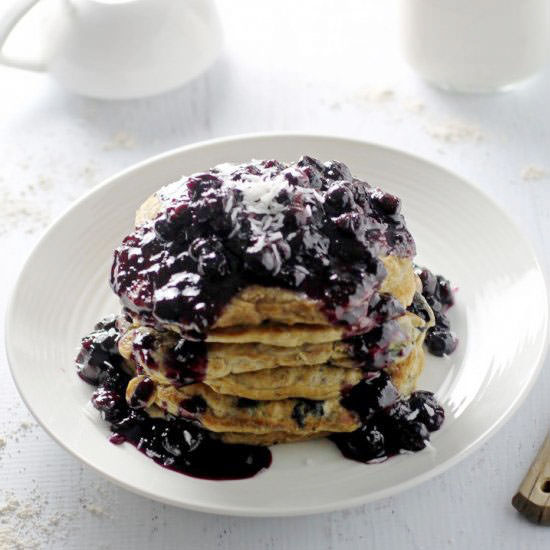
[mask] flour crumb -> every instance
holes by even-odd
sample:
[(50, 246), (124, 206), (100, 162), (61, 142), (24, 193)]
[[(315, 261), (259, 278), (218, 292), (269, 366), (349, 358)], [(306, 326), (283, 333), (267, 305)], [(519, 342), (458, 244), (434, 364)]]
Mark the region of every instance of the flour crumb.
[(410, 98), (403, 101), (402, 105), (405, 110), (415, 114), (419, 114), (425, 111), (425, 105), (422, 101)]
[(16, 192), (0, 189), (0, 235), (4, 234), (15, 228), (21, 228), (27, 233), (33, 233), (46, 227), (50, 221), (51, 215), (48, 206), (36, 196), (32, 197), (34, 190), (32, 186), (30, 186)]
[(0, 505), (0, 516), (5, 516), (17, 510), (19, 506), (19, 501), (13, 497), (9, 497), (4, 503), (5, 504)]
[(96, 517), (108, 517), (108, 513), (101, 507), (94, 504), (85, 504), (84, 506), (86, 510)]
[(112, 136), (111, 140), (103, 145), (103, 150), (126, 149), (132, 149), (136, 146), (136, 141), (134, 136), (124, 131), (119, 131)]
[(434, 138), (449, 143), (455, 143), (471, 141), (472, 142), (478, 142), (482, 140), (484, 136), (481, 130), (478, 126), (459, 120), (449, 120), (444, 122), (432, 124), (426, 127), (426, 130), (429, 135)]
[(533, 165), (529, 165), (524, 167), (521, 173), (521, 178), (525, 181), (535, 181), (543, 179), (548, 176), (548, 172), (540, 166)]
[(93, 163), (89, 163), (81, 170), (80, 176), (84, 183), (87, 187), (91, 187), (96, 184), (97, 180), (97, 172), (96, 167)]
[(365, 88), (360, 90), (354, 94), (353, 99), (359, 101), (363, 101), (376, 103), (380, 103), (387, 102), (393, 100), (395, 96), (395, 92), (392, 88), (385, 86), (381, 86), (379, 87)]
[(0, 450), (4, 448), (5, 447), (7, 443), (5, 438), (1, 437), (0, 438)]
[(27, 430), (32, 428), (36, 426), (36, 424), (32, 422), (28, 421), (22, 421), (19, 426), (21, 430)]

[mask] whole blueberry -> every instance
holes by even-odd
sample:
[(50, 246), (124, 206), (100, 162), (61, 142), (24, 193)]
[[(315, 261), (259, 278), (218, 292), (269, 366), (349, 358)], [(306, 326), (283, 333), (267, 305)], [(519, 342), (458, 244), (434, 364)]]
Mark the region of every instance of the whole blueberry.
[(448, 318), (445, 313), (439, 311), (435, 311), (437, 312), (434, 312), (435, 318), (435, 323), (437, 327), (444, 329), (450, 330), (450, 322)]
[(454, 303), (453, 291), (449, 281), (440, 275), (437, 275), (437, 297), (441, 304), (446, 308), (451, 307)]
[(402, 426), (399, 435), (399, 445), (401, 449), (415, 452), (425, 448), (429, 439), (429, 432), (426, 426), (421, 422), (411, 422)]
[(355, 431), (348, 434), (337, 434), (333, 436), (333, 440), (344, 455), (355, 460), (366, 462), (376, 459), (384, 458), (386, 454), (385, 439), (384, 434), (380, 428), (373, 422), (368, 422)]
[(399, 398), (399, 393), (391, 381), (388, 375), (382, 372), (368, 379), (364, 379), (350, 389), (343, 397), (341, 401), (342, 405), (346, 408), (357, 412), (362, 419), (367, 419), (380, 410), (392, 406)]
[(412, 412), (416, 412), (415, 420), (423, 423), (430, 432), (438, 430), (444, 421), (445, 415), (444, 410), (438, 402), (433, 393), (428, 391), (417, 391), (412, 393), (409, 399), (409, 406)]
[(410, 404), (405, 401), (398, 401), (387, 411), (387, 415), (385, 419), (385, 431), (389, 446), (395, 451), (401, 450), (399, 449), (414, 451), (420, 450), (427, 446), (425, 442), (429, 440), (429, 433), (425, 425), (416, 419), (417, 413), (411, 409)]
[(334, 182), (327, 190), (325, 196), (325, 208), (330, 214), (335, 215), (348, 211), (354, 206), (354, 200), (353, 193), (349, 187), (343, 182)]
[(401, 206), (400, 199), (392, 194), (377, 190), (371, 195), (373, 204), (377, 210), (388, 216), (396, 215), (400, 210)]
[(422, 294), (427, 295), (434, 295), (436, 290), (437, 280), (433, 273), (427, 269), (423, 268), (417, 273), (422, 283)]
[(426, 336), (426, 345), (429, 351), (434, 355), (441, 357), (445, 355), (449, 355), (457, 348), (458, 340), (452, 331), (436, 326), (429, 330)]
[(352, 176), (350, 171), (348, 167), (343, 163), (338, 161), (329, 161), (324, 163), (324, 174), (326, 178), (334, 180), (351, 180)]

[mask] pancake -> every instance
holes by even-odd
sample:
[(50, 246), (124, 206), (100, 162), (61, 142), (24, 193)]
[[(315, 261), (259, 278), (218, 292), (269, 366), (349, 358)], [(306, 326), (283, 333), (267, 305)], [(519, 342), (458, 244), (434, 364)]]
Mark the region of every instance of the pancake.
[[(291, 433), (279, 431), (261, 434), (240, 432), (219, 432), (215, 435), (226, 443), (271, 446), (271, 445), (296, 442), (322, 438), (330, 434), (330, 432), (313, 432)], [(154, 404), (145, 408), (146, 413), (153, 418), (166, 418), (170, 416)]]
[[(363, 377), (362, 371), (357, 368), (344, 368), (324, 364), (313, 366), (285, 367), (247, 373), (229, 375), (218, 379), (206, 380), (204, 383), (219, 393), (257, 400), (275, 400), (295, 397), (317, 400), (329, 399), (339, 396), (343, 387), (356, 385)], [(415, 388), (416, 382), (424, 367), (423, 338), (414, 344), (410, 354), (393, 363), (385, 369), (402, 395), (409, 395)]]
[(302, 441), (308, 441), (314, 439), (318, 439), (327, 436), (331, 432), (319, 432), (295, 434), (284, 432), (273, 432), (265, 434), (259, 434), (236, 432), (225, 432), (220, 434), (220, 438), (226, 443), (239, 444), (258, 445), (269, 446), (278, 444), (299, 442)]
[[(216, 432), (230, 432), (264, 434), (279, 432), (294, 434), (325, 432), (345, 432), (352, 431), (360, 425), (355, 414), (340, 405), (340, 395), (327, 399), (319, 400), (288, 398), (276, 400), (255, 400), (218, 393), (203, 382), (177, 388), (170, 385), (156, 384), (154, 390), (143, 405), (149, 407), (155, 405), (170, 415), (196, 418), (205, 429)], [(406, 395), (413, 390), (424, 365), (424, 353), (421, 346), (422, 342), (418, 342), (413, 351), (404, 359), (387, 369), (393, 382), (401, 395)], [(147, 377), (140, 375), (131, 380), (127, 388), (127, 399), (130, 401), (139, 382)]]
[(262, 325), (252, 326), (236, 326), (210, 330), (206, 337), (206, 342), (231, 343), (259, 343), (292, 348), (306, 344), (316, 344), (339, 341), (344, 335), (343, 329), (335, 326), (297, 324), (288, 326), (283, 324), (267, 323)]
[[(229, 375), (218, 378), (205, 378), (204, 383), (218, 393), (257, 400), (277, 400), (291, 397), (311, 399), (325, 399), (339, 396), (342, 387), (357, 384), (363, 378), (361, 369), (350, 366), (351, 360), (345, 368), (329, 364), (280, 367)], [(386, 370), (391, 377), (394, 384), (402, 394), (406, 395), (413, 391), (418, 377), (423, 369), (424, 360), (421, 352), (423, 337), (416, 342), (409, 353), (392, 363)], [(174, 382), (162, 374), (162, 372), (151, 368), (138, 368), (137, 373), (146, 375), (156, 383), (162, 385), (170, 385)]]
[(214, 343), (208, 345), (208, 360), (207, 379), (214, 379), (229, 375), (269, 369), (280, 367), (291, 367), (309, 365), (315, 365), (327, 363), (343, 367), (354, 367), (358, 365), (349, 357), (348, 345), (341, 341), (316, 344), (305, 344), (295, 347), (284, 347), (258, 343), (238, 344), (226, 344)]
[(393, 363), (385, 369), (390, 376), (393, 383), (399, 391), (401, 395), (406, 396), (410, 395), (416, 388), (417, 381), (423, 370), (425, 362), (425, 354), (422, 346), (424, 338), (423, 335), (415, 345), (407, 357), (402, 360)]
[[(339, 340), (334, 342), (315, 344), (304, 344), (295, 347), (279, 346), (260, 343), (230, 344), (210, 343), (206, 345), (206, 362), (207, 366), (204, 381), (214, 380), (231, 375), (261, 371), (283, 367), (292, 367), (320, 365), (350, 368), (361, 366), (360, 361), (354, 360), (350, 355), (350, 344)], [(160, 383), (169, 384), (174, 382), (174, 370), (178, 368), (173, 363), (171, 352), (178, 342), (178, 335), (168, 331), (160, 332), (148, 327), (138, 327), (134, 326), (123, 335), (119, 342), (119, 350), (122, 356), (131, 361), (137, 359), (139, 372), (147, 374)], [(411, 312), (407, 312), (397, 320), (403, 337), (390, 344), (390, 353), (395, 360), (404, 359), (410, 352), (413, 346), (431, 324)], [(138, 348), (134, 351), (134, 341), (142, 339), (148, 335), (154, 337), (154, 343), (145, 356)]]
[(309, 433), (325, 431), (332, 432), (345, 432), (352, 431), (358, 427), (359, 422), (355, 414), (342, 407), (339, 397), (320, 401), (297, 399), (287, 399), (267, 401), (253, 401), (217, 393), (206, 385), (201, 383), (177, 388), (171, 386), (157, 385), (153, 403), (173, 416), (190, 416), (187, 408), (206, 430), (217, 432), (239, 432), (263, 434), (281, 431), (294, 434)]
[(298, 397), (316, 400), (321, 400), (338, 397), (341, 392), (342, 387), (356, 385), (363, 377), (361, 369), (343, 368), (326, 365), (316, 365), (314, 366), (282, 367), (254, 372), (230, 375), (205, 382), (210, 388), (219, 393), (257, 400), (276, 400), (294, 397)]

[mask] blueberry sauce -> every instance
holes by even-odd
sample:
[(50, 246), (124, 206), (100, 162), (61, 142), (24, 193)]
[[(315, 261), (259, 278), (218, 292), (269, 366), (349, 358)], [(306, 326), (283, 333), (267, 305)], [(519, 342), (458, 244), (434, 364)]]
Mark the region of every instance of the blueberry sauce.
[(361, 420), (361, 427), (350, 433), (336, 433), (329, 437), (335, 443), (346, 458), (362, 462), (377, 462), (404, 451), (416, 452), (425, 448), (430, 437), (430, 432), (439, 429), (444, 419), (444, 411), (431, 392), (423, 391), (414, 392), (408, 399), (402, 398), (386, 373), (379, 371), (368, 376), (358, 384), (345, 392), (341, 401), (342, 405), (358, 414)]
[(150, 399), (153, 395), (155, 390), (155, 384), (150, 378), (146, 377), (140, 381), (134, 390), (129, 402), (130, 407), (135, 409), (144, 408), (147, 406)]
[[(109, 424), (113, 433), (110, 439), (113, 444), (120, 444), (126, 441), (162, 466), (195, 477), (215, 480), (248, 478), (271, 465), (271, 452), (265, 447), (224, 443), (191, 421), (181, 417), (152, 418), (142, 408), (153, 388), (146, 378), (139, 383), (129, 405), (125, 398), (126, 387), (132, 376), (124, 371), (124, 362), (117, 350), (117, 343), (120, 336), (119, 321), (113, 316), (98, 323), (91, 334), (82, 340), (82, 348), (77, 358), (78, 374), (82, 379), (96, 387), (91, 401)], [(201, 404), (192, 400), (184, 405), (193, 414), (199, 411)]]
[[(170, 381), (172, 385), (178, 387), (202, 381), (205, 377), (207, 369), (207, 350), (205, 341), (193, 341), (180, 337), (175, 346), (162, 350), (163, 373)], [(158, 352), (161, 342), (154, 334), (137, 332), (132, 344), (132, 352), (138, 366), (138, 371), (141, 375), (140, 363), (147, 365), (150, 369), (158, 370), (159, 366), (154, 359), (154, 352)]]
[[(416, 267), (415, 271), (421, 280), (423, 288), (422, 293), (424, 297), (432, 309), (435, 317), (435, 325), (428, 330), (425, 341), (426, 346), (429, 352), (440, 357), (448, 355), (454, 351), (458, 344), (458, 339), (455, 334), (451, 329), (450, 322), (446, 314), (447, 310), (454, 305), (454, 299), (453, 290), (449, 281), (441, 275), (435, 275), (426, 268)], [(408, 308), (415, 313), (421, 315), (417, 310), (417, 304), (414, 303)]]
[(415, 253), (415, 245), (400, 213), (400, 200), (353, 177), (345, 165), (335, 161), (322, 163), (310, 157), (302, 157), (298, 162), (286, 165), (273, 160), (252, 162), (239, 165), (220, 165), (212, 170), (187, 177), (164, 188), (157, 194), (162, 206), (156, 218), (136, 228), (115, 252), (110, 284), (126, 310), (143, 324), (160, 327), (169, 323), (189, 339), (201, 340), (222, 312), (223, 308), (239, 291), (252, 284), (283, 287), (303, 292), (311, 298), (320, 300), (328, 319), (345, 328), (349, 336), (366, 332), (378, 324), (375, 319), (379, 314), (371, 305), (387, 272), (379, 257), (390, 254), (411, 259)]

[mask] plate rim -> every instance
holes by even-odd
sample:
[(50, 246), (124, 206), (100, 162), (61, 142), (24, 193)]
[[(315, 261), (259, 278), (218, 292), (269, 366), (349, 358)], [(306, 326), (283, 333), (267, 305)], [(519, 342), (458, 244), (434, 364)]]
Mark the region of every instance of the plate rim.
[(486, 199), (506, 220), (515, 232), (532, 259), (542, 281), (544, 303), (548, 304), (548, 290), (546, 278), (533, 245), (513, 218), (487, 193), (460, 175), (423, 156), (383, 144), (336, 134), (273, 131), (236, 134), (200, 141), (174, 148), (146, 158), (123, 169), (102, 181), (66, 207), (48, 226), (35, 244), (22, 264), (10, 292), (5, 314), (4, 342), (10, 374), (22, 401), (45, 432), (67, 452), (116, 485), (141, 496), (180, 508), (214, 514), (243, 517), (285, 517), (310, 515), (331, 512), (355, 507), (406, 491), (441, 474), (466, 458), (504, 426), (519, 409), (531, 391), (540, 374), (548, 349), (548, 308), (544, 309), (543, 335), (536, 358), (536, 365), (528, 382), (503, 415), (466, 447), (434, 467), (406, 481), (376, 491), (330, 503), (311, 505), (266, 511), (257, 509), (251, 506), (233, 505), (229, 508), (183, 502), (146, 491), (120, 480), (96, 466), (89, 460), (57, 438), (35, 413), (32, 405), (27, 399), (17, 377), (15, 353), (11, 347), (11, 319), (15, 316), (17, 295), (21, 292), (22, 278), (40, 248), (53, 229), (62, 223), (68, 214), (91, 196), (120, 178), (168, 158), (192, 151), (228, 143), (247, 142), (265, 138), (276, 139), (293, 138), (299, 140), (313, 140), (346, 144), (376, 149), (406, 157), (413, 162), (419, 162), (447, 174)]

